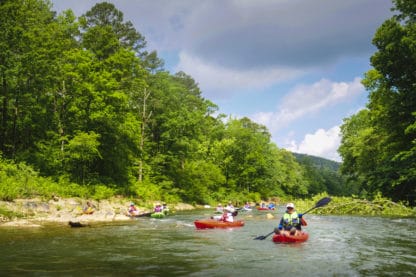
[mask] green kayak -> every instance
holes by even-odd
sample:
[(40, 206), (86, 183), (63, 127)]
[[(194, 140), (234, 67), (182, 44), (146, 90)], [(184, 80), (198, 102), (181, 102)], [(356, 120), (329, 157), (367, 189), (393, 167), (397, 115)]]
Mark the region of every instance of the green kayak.
[(161, 212), (155, 212), (151, 214), (151, 217), (154, 218), (164, 218), (166, 216), (165, 213)]

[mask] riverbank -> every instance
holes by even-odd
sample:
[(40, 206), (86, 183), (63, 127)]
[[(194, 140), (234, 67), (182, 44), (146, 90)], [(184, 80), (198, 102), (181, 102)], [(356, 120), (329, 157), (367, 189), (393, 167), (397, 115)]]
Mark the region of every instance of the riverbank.
[[(127, 216), (127, 210), (131, 201), (130, 199), (122, 198), (115, 198), (107, 200), (102, 200), (98, 201), (75, 198), (61, 199), (63, 198), (55, 198), (50, 200), (34, 199), (16, 199), (13, 201), (0, 201), (0, 226), (39, 227), (48, 223), (58, 223), (67, 224), (71, 221), (87, 225), (93, 222), (100, 222), (123, 221), (131, 220), (131, 217)], [(170, 210), (175, 211), (196, 209), (192, 205), (180, 203), (173, 205), (169, 205)], [(83, 214), (83, 208), (87, 205), (88, 200), (95, 211), (91, 214)], [(152, 212), (152, 208), (137, 206), (141, 214)]]

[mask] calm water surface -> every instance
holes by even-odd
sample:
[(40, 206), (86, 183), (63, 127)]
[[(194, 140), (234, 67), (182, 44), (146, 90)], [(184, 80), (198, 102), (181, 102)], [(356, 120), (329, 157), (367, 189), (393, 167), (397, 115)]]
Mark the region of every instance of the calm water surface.
[(85, 228), (72, 228), (62, 225), (52, 225), (41, 228), (0, 228), (0, 276), (240, 276), (361, 276), (415, 276), (416, 264), (415, 219), (369, 218), (361, 217), (305, 215), (309, 225), (304, 228), (310, 235), (309, 241), (301, 244), (274, 244), (269, 236), (266, 240), (253, 240), (254, 237), (267, 234), (273, 230), (283, 211), (275, 211), (275, 220), (267, 220), (264, 212), (255, 211), (241, 214), (237, 217), (246, 221), (245, 227), (225, 230), (196, 230), (193, 224), (194, 219), (208, 218), (211, 214), (206, 210), (201, 211), (179, 212), (164, 219), (141, 218), (126, 222), (93, 224)]

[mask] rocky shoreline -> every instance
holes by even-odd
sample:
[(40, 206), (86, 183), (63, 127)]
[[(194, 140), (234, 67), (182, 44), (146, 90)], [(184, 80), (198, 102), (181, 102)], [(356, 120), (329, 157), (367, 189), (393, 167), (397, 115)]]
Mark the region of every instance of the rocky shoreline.
[[(92, 222), (101, 222), (126, 221), (132, 219), (127, 214), (127, 210), (131, 200), (123, 198), (117, 198), (97, 201), (93, 200), (88, 200), (78, 198), (70, 198), (66, 199), (56, 198), (47, 201), (40, 199), (16, 199), (13, 201), (0, 201), (0, 227), (14, 226), (21, 227), (39, 227), (49, 223), (58, 223), (67, 224), (70, 222), (78, 222), (84, 225), (88, 225)], [(196, 208), (192, 205), (180, 203), (175, 205), (169, 205), (170, 210), (176, 211), (185, 210), (191, 210)], [(86, 205), (87, 201), (91, 203), (95, 211), (91, 214), (84, 214), (83, 209)], [(141, 207), (136, 205), (141, 213), (147, 213), (152, 211), (152, 208)]]

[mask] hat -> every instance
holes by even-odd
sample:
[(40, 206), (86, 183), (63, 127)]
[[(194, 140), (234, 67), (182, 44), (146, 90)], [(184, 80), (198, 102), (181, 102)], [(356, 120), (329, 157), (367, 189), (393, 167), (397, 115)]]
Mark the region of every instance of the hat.
[(132, 202), (131, 201), (130, 206), (134, 206), (134, 203)]
[(294, 204), (292, 203), (288, 203), (286, 206), (286, 208), (295, 208)]

